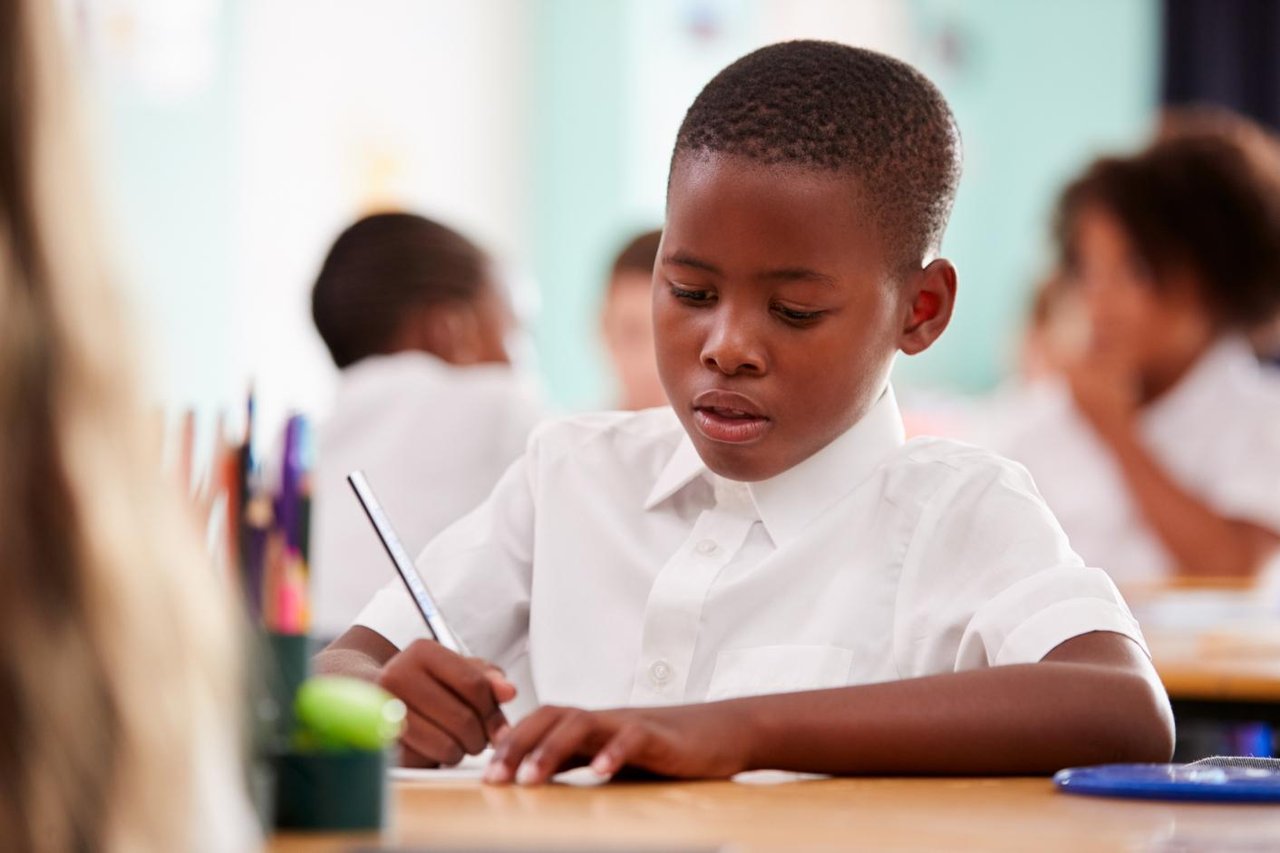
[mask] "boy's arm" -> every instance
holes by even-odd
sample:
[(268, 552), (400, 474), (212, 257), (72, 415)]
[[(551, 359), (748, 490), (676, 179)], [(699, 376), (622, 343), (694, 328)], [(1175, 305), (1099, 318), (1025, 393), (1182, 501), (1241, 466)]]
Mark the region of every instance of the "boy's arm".
[[(352, 676), (377, 683), (406, 703), (408, 724), (401, 738), (405, 763), (427, 766), (456, 764), (465, 754), (477, 754), (509, 727), (499, 705), (515, 698), (516, 688), (498, 668), (479, 658), (464, 658), (427, 638), (424, 620), (402, 588), (388, 584), (366, 607), (353, 626), (314, 659), (313, 668), (321, 674)], [(467, 639), (472, 648), (499, 661), (521, 645), (527, 626), (533, 519), (532, 450), (508, 469), (486, 502), (437, 536), (419, 557), (419, 564), (431, 567), (428, 581), (450, 620), (451, 627)]]
[(501, 739), (486, 781), (540, 783), (560, 768), (587, 761), (601, 775), (612, 775), (626, 765), (670, 776), (723, 778), (744, 770), (765, 768), (836, 774), (1047, 774), (1067, 766), (1108, 762), (1168, 761), (1172, 751), (1173, 725), (1168, 699), (1148, 659), (1135, 642), (1119, 634), (1098, 631), (1063, 642), (1039, 663), (997, 667), (871, 685), (756, 697), (696, 705), (589, 713), (575, 709), (541, 708)]
[(312, 667), (315, 674), (352, 677), (374, 682), (378, 680), (383, 665), (399, 651), (393, 644), (375, 631), (360, 625), (355, 624), (314, 657)]

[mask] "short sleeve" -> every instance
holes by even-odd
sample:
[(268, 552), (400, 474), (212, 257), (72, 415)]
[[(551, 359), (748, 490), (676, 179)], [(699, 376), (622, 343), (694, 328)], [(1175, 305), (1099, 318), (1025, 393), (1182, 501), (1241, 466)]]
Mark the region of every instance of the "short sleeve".
[(895, 655), (901, 677), (1038, 661), (1063, 642), (1094, 631), (1115, 632), (1129, 637), (1146, 649), (1138, 624), (1105, 571), (1086, 567), (1069, 546), (1066, 536), (1023, 467), (990, 454), (976, 457), (955, 468), (923, 507), (903, 561), (895, 639)]
[[(470, 652), (504, 667), (521, 665), (526, 653), (534, 520), (530, 457), (534, 452), (532, 446), (526, 455), (511, 465), (483, 504), (441, 532), (424, 549), (416, 561), (420, 572), (448, 625), (464, 640)], [(382, 588), (358, 615), (354, 623), (378, 632), (399, 649), (428, 634), (422, 618), (399, 579)], [(430, 500), (431, 488), (447, 488), (447, 484), (423, 484), (423, 500)]]

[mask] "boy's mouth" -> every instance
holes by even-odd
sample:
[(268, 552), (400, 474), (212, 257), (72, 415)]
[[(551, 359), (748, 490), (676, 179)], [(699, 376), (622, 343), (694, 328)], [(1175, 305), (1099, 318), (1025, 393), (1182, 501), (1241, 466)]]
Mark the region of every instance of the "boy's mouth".
[(693, 422), (698, 431), (707, 439), (718, 442), (739, 444), (755, 441), (767, 432), (772, 422), (750, 398), (735, 392), (709, 391), (696, 396), (693, 401)]

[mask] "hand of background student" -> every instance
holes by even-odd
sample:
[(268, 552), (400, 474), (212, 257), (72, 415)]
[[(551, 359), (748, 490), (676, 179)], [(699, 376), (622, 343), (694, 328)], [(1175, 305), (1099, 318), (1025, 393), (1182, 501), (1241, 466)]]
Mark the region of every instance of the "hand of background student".
[(1065, 373), (1076, 408), (1105, 441), (1111, 441), (1130, 435), (1138, 410), (1140, 386), (1137, 373), (1124, 353), (1113, 349), (1099, 349), (1095, 348), (1067, 366)]
[(401, 739), (404, 765), (420, 767), (450, 766), (458, 763), (466, 755), (478, 754), (508, 731), (509, 725), (498, 704), (513, 699), (517, 691), (499, 669), (480, 659), (462, 657), (433, 641), (420, 639), (392, 657), (383, 666), (378, 681), (381, 686), (402, 700), (408, 708), (406, 729)]
[(558, 771), (587, 764), (602, 778), (609, 778), (625, 767), (644, 770), (663, 776), (689, 778), (727, 778), (747, 768), (750, 740), (746, 724), (737, 720), (721, 703), (658, 708), (628, 709), (591, 712), (573, 708), (543, 706), (531, 714), (496, 742), (496, 751), (483, 779), (490, 783), (542, 784)]

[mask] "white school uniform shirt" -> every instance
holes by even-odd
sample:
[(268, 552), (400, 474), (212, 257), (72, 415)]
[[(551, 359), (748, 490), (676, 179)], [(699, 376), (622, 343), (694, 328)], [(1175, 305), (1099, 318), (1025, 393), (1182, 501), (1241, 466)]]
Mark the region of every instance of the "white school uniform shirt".
[[(423, 551), (418, 564), (446, 619), (476, 653), (503, 666), (539, 702), (594, 708), (667, 704), (877, 682), (1005, 664), (1034, 662), (1072, 636), (1110, 630), (1142, 641), (1137, 624), (1105, 572), (1083, 566), (1022, 468), (979, 448), (936, 439), (904, 440), (902, 420), (890, 389), (862, 420), (819, 452), (773, 479), (746, 484), (725, 480), (708, 471), (670, 409), (580, 416), (542, 426), (484, 505), (447, 530)], [(387, 586), (356, 619), (401, 648), (424, 634), (421, 620), (401, 590)]]
[(313, 489), (312, 598), (314, 633), (331, 637), (341, 634), (374, 593), (395, 576), (391, 563), (344, 478), (351, 471), (362, 468), (410, 553), (416, 553), (439, 532), (482, 502), (506, 469), (523, 452), (530, 432), (542, 414), (511, 368), (501, 365), (454, 366), (423, 352), (408, 352), (363, 359), (342, 372), (331, 415), (320, 427)]
[[(1140, 413), (1138, 427), (1145, 447), (1181, 487), (1227, 518), (1252, 522), (1280, 533), (1280, 383), (1260, 365), (1245, 340), (1228, 336), (1212, 347), (1177, 384)], [(995, 438), (991, 446), (1025, 465), (1070, 538), (1071, 545), (1087, 562), (1105, 567), (1120, 585), (1156, 583), (1174, 573), (1176, 562), (1141, 513), (1112, 454), (1075, 407), (1067, 384), (1056, 382), (1033, 391), (1004, 436)]]

